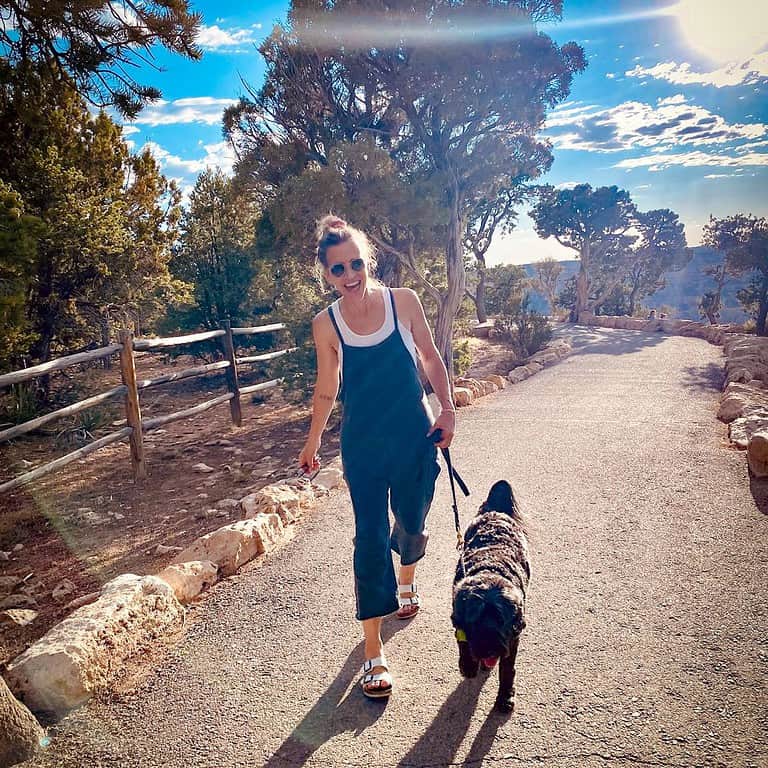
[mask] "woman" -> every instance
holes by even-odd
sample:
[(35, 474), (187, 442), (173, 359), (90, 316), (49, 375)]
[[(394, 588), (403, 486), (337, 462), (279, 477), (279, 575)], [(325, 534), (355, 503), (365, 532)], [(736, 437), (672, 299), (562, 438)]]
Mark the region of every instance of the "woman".
[[(419, 610), (419, 598), (414, 580), (416, 563), (424, 555), (428, 536), (424, 528), (439, 468), (436, 459), (436, 447), (449, 447), (455, 430), (455, 414), (446, 367), (435, 346), (420, 301), (411, 289), (387, 289), (373, 278), (373, 248), (365, 235), (337, 217), (325, 216), (318, 224), (317, 260), (324, 277), (341, 297), (312, 320), (317, 359), (317, 376), (309, 435), (298, 461), (306, 473), (318, 469), (321, 437), (341, 386), (342, 406), (341, 455), (355, 516), (354, 577), (358, 620), (362, 622), (366, 659), (360, 674), (363, 693), (370, 698), (385, 698), (392, 693), (392, 680), (382, 648), (381, 627), (383, 617), (395, 611), (402, 620), (413, 617)], [(417, 370), (417, 355), (443, 409), (433, 423)], [(400, 555), (399, 578), (396, 582), (390, 548)], [(388, 496), (395, 519), (395, 527), (390, 533)]]

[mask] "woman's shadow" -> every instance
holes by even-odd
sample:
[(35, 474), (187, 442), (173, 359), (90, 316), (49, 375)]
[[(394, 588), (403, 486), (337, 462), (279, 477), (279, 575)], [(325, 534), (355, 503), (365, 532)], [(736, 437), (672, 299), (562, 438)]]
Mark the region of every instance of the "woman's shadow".
[[(362, 641), (353, 650), (329, 687), (264, 765), (265, 768), (280, 768), (304, 765), (321, 746), (335, 736), (348, 731), (352, 732), (357, 736), (378, 719), (386, 708), (387, 700), (377, 701), (366, 699), (355, 686), (344, 696), (362, 661)], [(463, 680), (448, 698), (431, 724), (399, 764), (403, 768), (412, 765), (451, 763), (469, 727), (481, 688), (487, 676), (482, 674), (473, 680)], [(493, 742), (495, 733), (508, 716), (497, 716), (488, 719), (476, 737), (469, 752), (476, 760), (486, 754)], [(382, 637), (385, 643), (405, 625), (401, 622), (391, 620), (383, 622)]]

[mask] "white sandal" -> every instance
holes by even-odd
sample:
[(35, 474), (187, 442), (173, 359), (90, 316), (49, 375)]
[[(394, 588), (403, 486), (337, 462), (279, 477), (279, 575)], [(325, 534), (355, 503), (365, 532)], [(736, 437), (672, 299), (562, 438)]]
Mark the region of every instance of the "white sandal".
[[(417, 592), (417, 587), (415, 583), (412, 584), (402, 584), (398, 585), (398, 602), (400, 607), (396, 613), (397, 618), (403, 620), (412, 618), (417, 614), (420, 608), (420, 597)], [(407, 593), (412, 593), (412, 595), (407, 597), (402, 596)], [(411, 610), (407, 609), (414, 608)]]
[[(389, 671), (387, 660), (382, 652), (382, 655), (365, 661), (362, 666), (359, 673), (361, 680), (360, 682), (363, 694), (369, 698), (385, 698), (391, 695), (393, 686), (392, 681), (392, 677)], [(381, 686), (366, 689), (370, 684), (379, 682), (382, 681), (389, 684), (383, 687)], [(373, 673), (371, 670), (376, 667), (383, 667), (384, 671)]]

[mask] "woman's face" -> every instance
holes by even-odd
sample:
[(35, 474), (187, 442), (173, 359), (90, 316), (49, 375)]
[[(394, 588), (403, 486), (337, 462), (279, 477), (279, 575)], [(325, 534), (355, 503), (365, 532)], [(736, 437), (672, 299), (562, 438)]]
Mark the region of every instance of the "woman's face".
[(327, 264), (325, 271), (325, 276), (331, 286), (341, 295), (353, 298), (363, 296), (366, 290), (368, 277), (366, 261), (361, 257), (358, 247), (353, 240), (348, 240), (328, 248), (326, 252)]

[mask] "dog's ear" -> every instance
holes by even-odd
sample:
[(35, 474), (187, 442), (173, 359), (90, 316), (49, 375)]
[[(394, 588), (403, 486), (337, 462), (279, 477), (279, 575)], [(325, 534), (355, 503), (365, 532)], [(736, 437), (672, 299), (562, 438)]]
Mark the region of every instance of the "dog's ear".
[(507, 585), (501, 591), (501, 595), (506, 607), (505, 610), (505, 618), (511, 625), (514, 632), (517, 633), (522, 632), (526, 625), (524, 615), (524, 595), (521, 589), (515, 586)]
[(482, 595), (479, 591), (473, 588), (469, 588), (458, 592), (456, 596), (452, 618), (454, 626), (469, 627), (476, 623), (482, 614), (485, 606), (485, 601)]
[(511, 486), (506, 480), (501, 480), (494, 483), (489, 492), (488, 497), (481, 507), (485, 510), (493, 510), (512, 515), (515, 513), (517, 507)]

